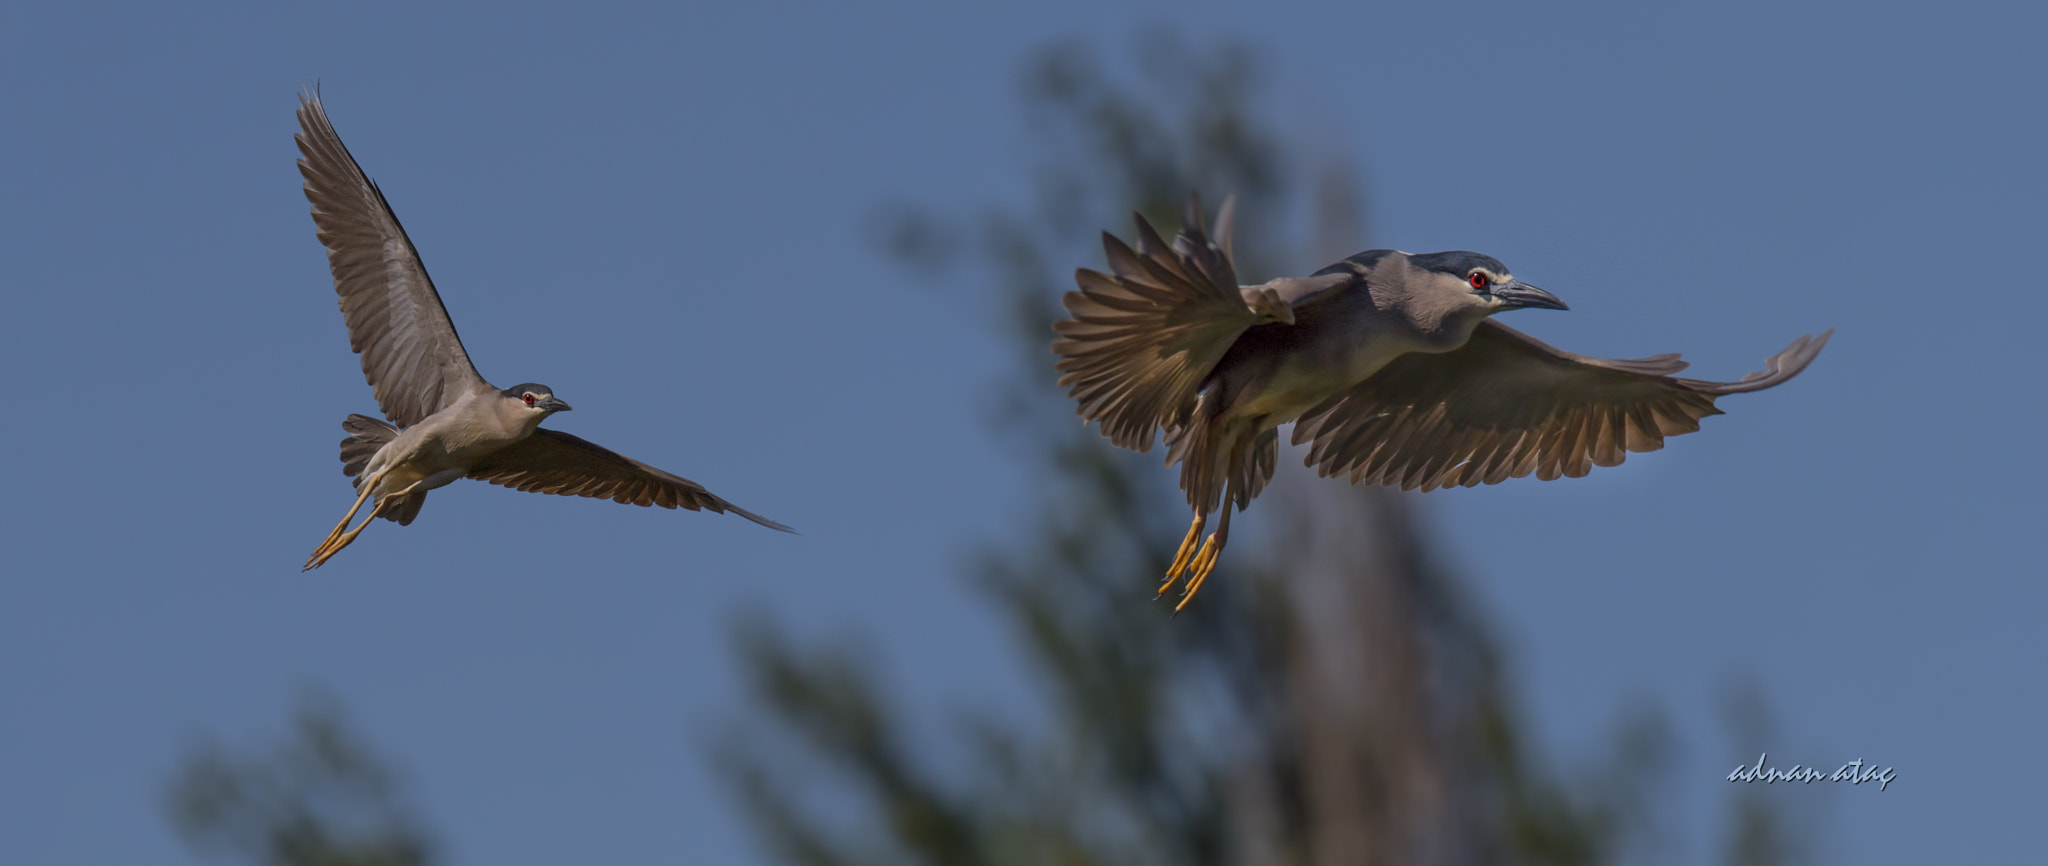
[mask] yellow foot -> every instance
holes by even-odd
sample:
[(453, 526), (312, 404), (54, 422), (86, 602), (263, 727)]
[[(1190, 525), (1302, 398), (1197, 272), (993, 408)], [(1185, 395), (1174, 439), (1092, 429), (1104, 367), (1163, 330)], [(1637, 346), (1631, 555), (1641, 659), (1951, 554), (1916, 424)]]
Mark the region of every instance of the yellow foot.
[(361, 524), (352, 529), (330, 538), (317, 547), (301, 571), (308, 571), (318, 568), (334, 555), (351, 544), (365, 529), (374, 522), (387, 504), (396, 496), (402, 496), (411, 491), (410, 487), (406, 491), (379, 499), (369, 516), (365, 518)]
[(318, 568), (339, 551), (346, 544), (336, 545), (333, 540), (324, 543), (313, 552), (302, 569), (302, 572), (308, 571)]
[(1191, 562), (1189, 568), (1188, 584), (1175, 608), (1176, 615), (1186, 608), (1215, 569), (1223, 545), (1218, 538), (1220, 532), (1209, 536)]
[(1161, 597), (1171, 588), (1186, 571), (1197, 553), (1197, 543), (1206, 522), (1206, 515), (1197, 515), (1191, 523), (1190, 527), (1177, 551), (1174, 559), (1166, 573), (1166, 579), (1157, 591)]
[(1158, 589), (1155, 599), (1164, 598), (1166, 594), (1179, 580), (1180, 576), (1176, 574), (1169, 573), (1169, 574)]
[(347, 520), (333, 529), (329, 534), (316, 548), (315, 555), (317, 556), (318, 551), (324, 549), (342, 535), (347, 527)]

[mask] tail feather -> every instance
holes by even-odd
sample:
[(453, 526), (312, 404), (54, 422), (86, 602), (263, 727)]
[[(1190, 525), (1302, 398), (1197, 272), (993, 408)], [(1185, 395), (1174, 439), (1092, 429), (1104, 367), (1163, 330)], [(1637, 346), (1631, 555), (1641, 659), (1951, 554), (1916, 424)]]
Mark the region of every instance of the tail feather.
[[(1276, 471), (1278, 451), (1276, 427), (1259, 431), (1242, 421), (1221, 425), (1215, 423), (1212, 398), (1204, 393), (1187, 423), (1166, 429), (1167, 465), (1181, 464), (1181, 486), (1191, 507), (1206, 515), (1233, 504), (1241, 511), (1261, 493)], [(1222, 501), (1227, 493), (1230, 502)]]
[(359, 485), (363, 471), (376, 452), (399, 435), (398, 428), (383, 421), (359, 414), (352, 414), (344, 421), (343, 429), (351, 435), (340, 442), (340, 458), (343, 463), (343, 473), (352, 479), (353, 484)]
[[(387, 422), (359, 414), (350, 414), (342, 426), (351, 435), (340, 442), (340, 458), (343, 463), (343, 472), (359, 490), (368, 464), (379, 450), (399, 435), (400, 430)], [(426, 492), (418, 491), (381, 509), (376, 515), (407, 526), (414, 520), (423, 506)]]
[(1230, 432), (1222, 429), (1215, 422), (1215, 402), (1212, 394), (1204, 393), (1197, 398), (1195, 408), (1185, 423), (1166, 431), (1167, 465), (1179, 463), (1181, 470), (1180, 484), (1189, 504), (1198, 514), (1210, 514), (1217, 510), (1229, 478), (1226, 458), (1232, 447)]
[(428, 491), (422, 490), (414, 492), (384, 508), (378, 516), (398, 522), (401, 526), (408, 525), (416, 518), (423, 506)]
[(1248, 507), (1251, 500), (1257, 497), (1273, 476), (1277, 463), (1277, 428), (1267, 428), (1249, 443), (1249, 453), (1238, 464), (1239, 469), (1231, 484), (1232, 497), (1240, 511)]

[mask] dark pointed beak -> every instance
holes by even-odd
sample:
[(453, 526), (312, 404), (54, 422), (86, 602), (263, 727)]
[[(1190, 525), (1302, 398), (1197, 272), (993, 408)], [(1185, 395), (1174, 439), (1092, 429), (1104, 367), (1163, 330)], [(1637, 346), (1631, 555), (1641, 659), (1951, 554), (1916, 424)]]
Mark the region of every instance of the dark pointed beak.
[(553, 412), (571, 411), (572, 406), (558, 398), (551, 396), (538, 403), (538, 408)]
[(1506, 303), (1509, 308), (1541, 308), (1563, 310), (1570, 309), (1563, 301), (1551, 293), (1516, 279), (1492, 287), (1491, 293)]

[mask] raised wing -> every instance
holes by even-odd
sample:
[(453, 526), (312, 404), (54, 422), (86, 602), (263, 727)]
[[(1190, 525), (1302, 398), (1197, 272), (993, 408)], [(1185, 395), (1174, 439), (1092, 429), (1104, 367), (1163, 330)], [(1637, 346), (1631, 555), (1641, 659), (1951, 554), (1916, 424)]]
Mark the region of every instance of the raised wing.
[(1296, 424), (1291, 441), (1310, 444), (1307, 460), (1323, 476), (1348, 474), (1351, 481), (1416, 489), (1489, 484), (1534, 473), (1542, 480), (1586, 475), (1593, 466), (1619, 465), (1627, 453), (1659, 450), (1666, 437), (1697, 431), (1701, 418), (1721, 413), (1713, 403), (1717, 396), (1772, 387), (1796, 376), (1816, 357), (1833, 332), (1803, 336), (1768, 361), (1766, 369), (1729, 384), (1673, 377), (1688, 365), (1672, 353), (1638, 360), (1597, 359), (1559, 350), (1492, 320), (1486, 320), (1464, 347), (1446, 354), (1405, 354), (1370, 378), (1308, 412)]
[(538, 427), (531, 436), (491, 454), (471, 469), (467, 477), (523, 491), (605, 499), (624, 504), (734, 513), (763, 526), (787, 533), (794, 529), (736, 506), (711, 493), (697, 483), (653, 467), (567, 433)]
[(1199, 203), (1191, 196), (1181, 228), (1170, 248), (1142, 216), (1137, 217), (1137, 249), (1105, 232), (1104, 247), (1111, 274), (1081, 268), (1075, 275), (1079, 290), (1065, 294), (1061, 300), (1071, 316), (1054, 324), (1059, 384), (1070, 389), (1083, 419), (1101, 421), (1103, 433), (1119, 446), (1147, 452), (1160, 428), (1185, 423), (1200, 384), (1244, 329), (1268, 321), (1292, 321), (1284, 302), (1241, 292), (1228, 251), (1233, 202), (1227, 201), (1218, 216), (1219, 238), (1210, 240), (1203, 225)]
[(319, 240), (327, 247), (330, 266), (353, 350), (360, 355), (362, 368), (384, 415), (400, 427), (409, 427), (453, 402), (465, 390), (487, 387), (470, 360), (419, 256), (378, 187), (365, 175), (334, 131), (317, 96), (302, 96), (298, 114), (301, 130), (295, 137), (302, 156), (298, 162)]

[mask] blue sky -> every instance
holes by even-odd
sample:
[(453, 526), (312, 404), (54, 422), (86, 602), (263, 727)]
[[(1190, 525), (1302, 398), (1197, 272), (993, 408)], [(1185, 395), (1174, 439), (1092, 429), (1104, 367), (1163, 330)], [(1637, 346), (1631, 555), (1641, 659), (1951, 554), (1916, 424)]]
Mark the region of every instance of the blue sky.
[[(1773, 762), (1897, 766), (1890, 790), (1816, 785), (1767, 793), (1823, 807), (1809, 841), (1841, 863), (2016, 862), (2035, 855), (2044, 725), (2041, 458), (2030, 444), (2048, 420), (2038, 386), (2044, 115), (2043, 11), (2018, 4), (1603, 5), (1095, 3), (838, 5), (782, 2), (733, 8), (371, 5), (256, 4), (207, 12), (137, 4), (13, 4), (0, 11), (0, 259), (6, 262), (0, 351), (11, 409), (0, 534), (0, 857), (23, 865), (191, 861), (162, 819), (162, 784), (198, 737), (271, 739), (308, 686), (328, 688), (370, 740), (400, 764), (453, 863), (630, 862), (682, 850), (695, 862), (745, 862), (755, 853), (708, 772), (701, 747), (738, 709), (723, 623), (740, 606), (766, 608), (804, 635), (864, 635), (907, 699), (935, 706), (1029, 695), (1003, 633), (956, 567), (1031, 505), (1025, 467), (984, 430), (979, 395), (1006, 361), (979, 293), (920, 285), (874, 250), (879, 207), (906, 199), (952, 210), (1027, 199), (1029, 149), (1015, 100), (1019, 63), (1046, 39), (1083, 35), (1112, 50), (1169, 19), (1195, 44), (1243, 38), (1268, 62), (1271, 118), (1364, 167), (1376, 247), (1484, 250), (1574, 308), (1511, 322), (1561, 347), (1615, 357), (1684, 350), (1701, 377), (1734, 377), (1807, 331), (1840, 329), (1815, 367), (1785, 389), (1729, 399), (1702, 433), (1583, 480), (1432, 493), (1425, 510), (1513, 646), (1525, 702), (1556, 755), (1594, 754), (1618, 710), (1651, 696), (1679, 723), (1681, 834), (1705, 842), (1734, 764), (1755, 759), (1718, 721), (1727, 683), (1753, 675), (1778, 713)], [(544, 381), (578, 408), (553, 425), (684, 475), (805, 533), (786, 537), (738, 520), (526, 495), (466, 482), (440, 490), (412, 528), (381, 524), (317, 574), (295, 569), (351, 499), (334, 456), (343, 416), (374, 409), (345, 336), (293, 163), (294, 93), (317, 79), (339, 131), (406, 220), (483, 375), (501, 384)]]

